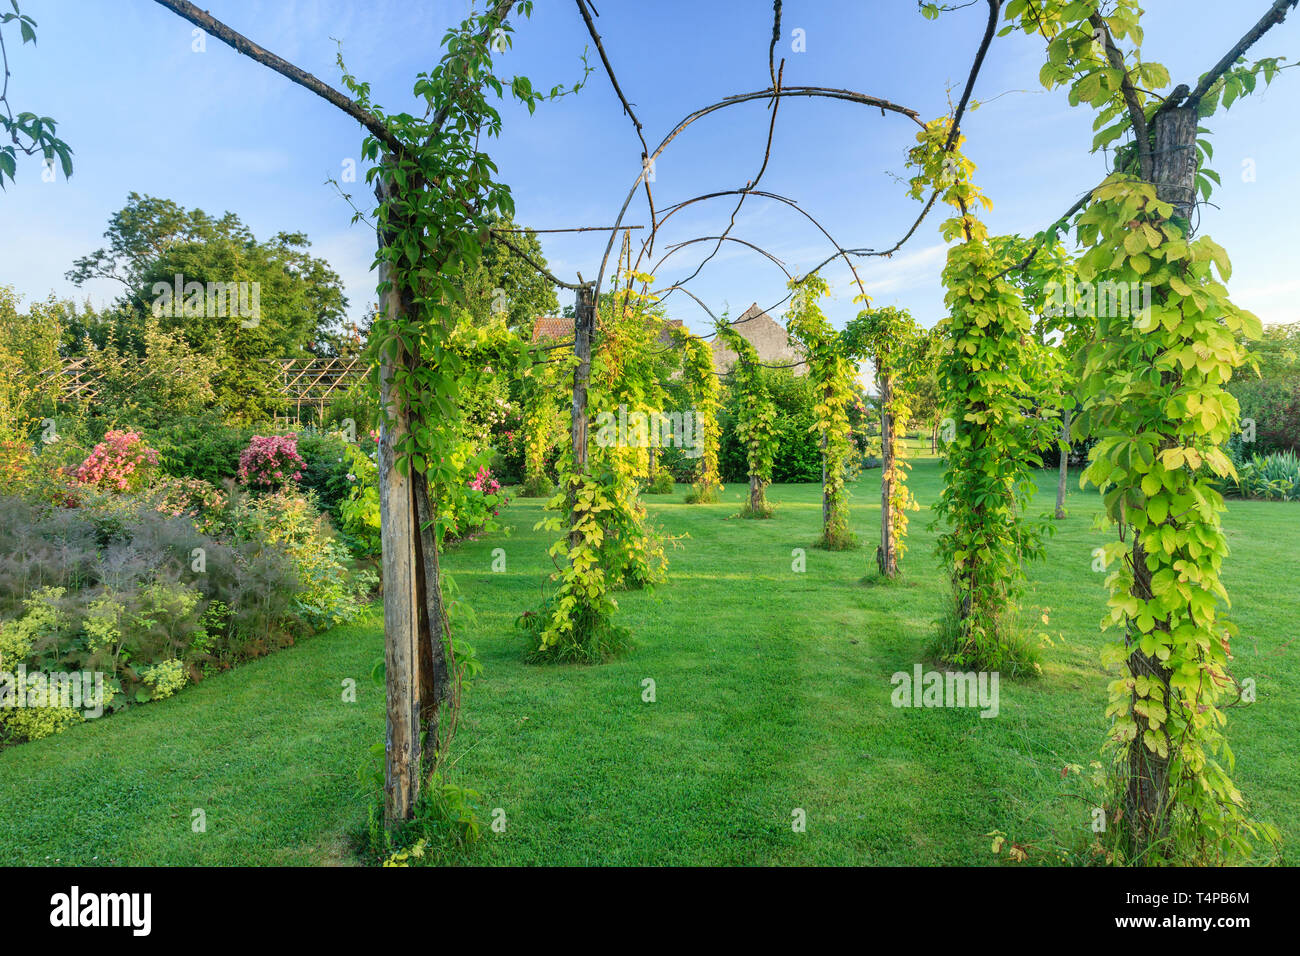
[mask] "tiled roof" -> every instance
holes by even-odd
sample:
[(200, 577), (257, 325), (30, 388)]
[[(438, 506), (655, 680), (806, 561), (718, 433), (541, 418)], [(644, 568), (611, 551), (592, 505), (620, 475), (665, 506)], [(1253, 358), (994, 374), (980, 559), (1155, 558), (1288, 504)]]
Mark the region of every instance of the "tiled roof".
[[(543, 339), (562, 341), (572, 338), (574, 319), (562, 316), (542, 316), (535, 319), (531, 342), (537, 343)], [(673, 344), (670, 327), (682, 327), (683, 321), (670, 319), (665, 321), (657, 337), (658, 344), (665, 346)]]
[(574, 319), (562, 316), (542, 316), (535, 319), (531, 342), (535, 343), (543, 339), (560, 340), (572, 338)]

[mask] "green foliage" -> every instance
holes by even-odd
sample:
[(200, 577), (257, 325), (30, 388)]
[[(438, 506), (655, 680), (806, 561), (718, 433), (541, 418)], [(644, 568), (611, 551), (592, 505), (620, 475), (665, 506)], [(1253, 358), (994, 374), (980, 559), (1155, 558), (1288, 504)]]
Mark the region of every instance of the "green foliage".
[(950, 248), (943, 274), (949, 317), (941, 323), (946, 346), (939, 358), (939, 385), (953, 407), (953, 440), (948, 444), (944, 491), (935, 508), (936, 518), (947, 526), (938, 539), (938, 555), (951, 570), (953, 608), (959, 634), (949, 641), (949, 661), (959, 667), (986, 670), (1013, 669), (1022, 663), (1012, 636), (1017, 598), (1023, 590), (1024, 561), (1042, 557), (1042, 524), (1024, 520), (1034, 485), (1031, 467), (1042, 463), (1036, 451), (1050, 439), (1051, 420), (1026, 416), (1026, 397), (1033, 392), (1028, 376), (1034, 357), (1029, 333), (1033, 325), (1017, 290), (1002, 274), (1013, 264), (1006, 245), (989, 241), (985, 225), (971, 212), (974, 204), (992, 205), (970, 180), (974, 165), (960, 153), (961, 137), (946, 151), (952, 120), (948, 118), (928, 123), (908, 157), (917, 172), (910, 184), (914, 198), (931, 186), (959, 213), (942, 224), (944, 239), (964, 239)]
[(860, 356), (852, 353), (853, 344), (835, 331), (820, 308), (818, 300), (830, 291), (821, 275), (814, 274), (789, 282), (793, 293), (786, 318), (790, 336), (803, 348), (808, 366), (808, 376), (815, 398), (813, 431), (821, 438), (823, 471), (823, 527), (820, 545), (833, 551), (856, 548), (856, 540), (848, 526), (848, 493), (845, 482), (850, 465), (852, 431), (849, 419), (849, 405), (856, 393), (854, 377), (856, 362)]
[(554, 482), (547, 473), (547, 460), (563, 429), (563, 421), (557, 396), (562, 395), (561, 384), (570, 362), (552, 364), (537, 364), (525, 370), (521, 383), (523, 412), (521, 425), (524, 432), (524, 482), (520, 493), (525, 497), (550, 497), (554, 491)]
[(570, 512), (566, 522), (557, 515), (538, 523), (537, 528), (568, 533), (553, 544), (547, 554), (563, 560), (553, 578), (559, 582), (553, 595), (544, 599), (541, 609), (524, 613), (515, 624), (529, 642), (525, 659), (533, 663), (601, 663), (630, 646), (630, 635), (611, 621), (618, 604), (611, 591), (611, 573), (606, 569), (626, 567), (629, 557), (625, 545), (638, 540), (627, 535), (630, 514), (613, 500), (609, 490), (618, 480), (608, 472), (600, 476), (568, 473), (561, 491), (547, 505), (548, 510)]
[(1234, 490), (1239, 497), (1286, 501), (1300, 501), (1300, 456), (1290, 450), (1263, 455), (1255, 455), (1238, 467)]
[[(1219, 517), (1225, 506), (1214, 484), (1237, 477), (1224, 448), (1238, 427), (1239, 405), (1225, 386), (1249, 358), (1244, 342), (1261, 337), (1260, 321), (1231, 302), (1224, 286), (1232, 271), (1227, 252), (1207, 237), (1191, 238), (1191, 223), (1158, 196), (1146, 103), (1171, 80), (1165, 67), (1141, 60), (1140, 10), (1133, 0), (1120, 0), (1104, 13), (1093, 3), (1011, 1), (1004, 12), (1011, 25), (1048, 39), (1048, 59), (1040, 76), (1046, 87), (1070, 82), (1070, 103), (1087, 102), (1096, 109), (1094, 150), (1130, 132), (1141, 133), (1116, 151), (1115, 172), (1095, 191), (1075, 227), (1085, 252), (1077, 265), (1081, 280), (1143, 282), (1151, 289), (1152, 307), (1137, 317), (1101, 315), (1084, 373), (1081, 427), (1098, 438), (1083, 479), (1102, 490), (1108, 516), (1120, 532), (1105, 554), (1114, 567), (1106, 582), (1111, 594), (1102, 628), (1117, 627), (1123, 636), (1105, 647), (1103, 662), (1124, 668), (1110, 688), (1110, 739), (1119, 772), (1118, 848), (1126, 860), (1140, 863), (1221, 863), (1245, 860), (1277, 837), (1272, 827), (1251, 820), (1243, 798), (1229, 776), (1234, 759), (1222, 730), (1236, 686), (1227, 671), (1234, 626), (1221, 614), (1229, 599), (1219, 574), (1228, 550)], [(1277, 72), (1276, 57), (1230, 67), (1195, 105), (1202, 119), (1254, 88), (1260, 72), (1268, 83)], [(1218, 175), (1201, 165), (1194, 186), (1207, 199)], [(1207, 140), (1197, 140), (1199, 159), (1213, 156)], [(1127, 38), (1133, 46), (1126, 52), (1117, 44)]]
[(1252, 431), (1249, 443), (1242, 434), (1242, 447), (1249, 445), (1249, 450), (1264, 453), (1275, 451), (1300, 451), (1300, 376), (1293, 373), (1258, 379), (1249, 377), (1242, 381), (1235, 378), (1228, 388), (1239, 404), (1242, 427), (1250, 424)]
[[(760, 368), (759, 372), (763, 380), (763, 386), (771, 398), (776, 411), (775, 422), (777, 442), (772, 468), (772, 481), (779, 483), (821, 482), (821, 451), (815, 428), (815, 397), (807, 375), (796, 375), (789, 369)], [(740, 410), (740, 393), (729, 389), (721, 419), (720, 472), (724, 481), (744, 481), (749, 473), (747, 451), (735, 432)]]
[[(237, 501), (226, 516), (224, 495), (191, 479), (197, 487), (162, 485), (136, 494), (82, 492), (77, 507), (54, 508), (15, 497), (0, 497), (0, 548), (11, 558), (0, 566), (0, 670), (24, 664), (34, 672), (104, 672), (109, 710), (170, 696), (189, 682), (284, 645), (326, 626), (353, 619), (359, 612), (362, 593), (375, 583), (373, 573), (353, 573), (345, 550), (330, 538), (321, 516), (307, 500), (281, 494)], [(0, 722), (0, 742), (32, 739), (64, 728), (71, 720), (30, 715)]]
[(671, 333), (674, 342), (682, 351), (682, 405), (694, 411), (695, 419), (695, 435), (700, 447), (692, 489), (685, 498), (688, 504), (713, 502), (722, 488), (718, 465), (718, 450), (721, 434), (718, 422), (721, 388), (713, 368), (712, 351), (706, 342), (680, 327), (673, 327)]
[(24, 111), (14, 114), (8, 96), (11, 73), (4, 38), (4, 29), (7, 24), (17, 23), (21, 44), (36, 43), (36, 21), (21, 12), (16, 0), (9, 0), (13, 11), (0, 13), (0, 72), (3, 76), (3, 82), (0, 86), (0, 140), (5, 141), (0, 147), (0, 191), (4, 188), (5, 177), (14, 182), (19, 154), (30, 156), (40, 154), (52, 171), (57, 156), (64, 178), (72, 176), (71, 148), (56, 133), (57, 123), (51, 118)]
[(758, 354), (754, 346), (726, 321), (717, 323), (718, 338), (736, 353), (737, 360), (731, 371), (731, 386), (735, 395), (735, 435), (745, 448), (748, 478), (751, 484), (750, 498), (742, 515), (769, 518), (773, 510), (765, 498), (765, 489), (771, 481), (779, 439), (776, 423), (776, 407), (767, 389)]
[[(111, 310), (86, 331), (92, 345), (102, 349), (111, 345), (111, 358), (150, 354), (149, 330), (156, 327), (173, 352), (182, 346), (207, 360), (187, 372), (185, 381), (204, 376), (227, 418), (244, 423), (261, 423), (284, 409), (274, 359), (309, 359), (337, 340), (347, 303), (339, 278), (324, 261), (308, 254), (310, 243), (303, 233), (281, 232), (262, 242), (231, 212), (215, 219), (201, 210), (188, 210), (171, 201), (131, 192), (125, 207), (110, 218), (106, 246), (76, 260), (67, 277), (77, 284), (102, 277), (120, 281), (127, 291)], [(215, 295), (212, 284), (246, 283), (244, 297)], [(256, 314), (244, 315), (237, 306), (253, 307), (256, 289)], [(198, 282), (204, 291), (197, 296), (183, 287)], [(177, 275), (182, 285), (182, 295), (176, 295)]]
[[(611, 591), (618, 586), (641, 590), (664, 580), (666, 560), (660, 536), (646, 525), (646, 511), (639, 498), (640, 480), (648, 474), (650, 449), (603, 433), (614, 430), (604, 424), (588, 447), (588, 465), (579, 471), (571, 452), (562, 457), (560, 491), (547, 505), (548, 510), (567, 513), (567, 520), (555, 515), (536, 526), (565, 533), (547, 552), (562, 561), (552, 579), (558, 582), (556, 593), (544, 600), (541, 610), (520, 616), (516, 624), (533, 646), (527, 653), (528, 661), (600, 663), (630, 645), (628, 633), (611, 622), (617, 603)], [(656, 367), (650, 350), (659, 324), (652, 319), (651, 300), (633, 290), (629, 281), (626, 291), (606, 301), (592, 362), (588, 409), (599, 421), (617, 417), (618, 411), (641, 410), (657, 398), (654, 386)], [(648, 284), (650, 277), (634, 275), (630, 278)]]
[[(925, 340), (909, 312), (893, 307), (862, 311), (844, 330), (844, 338), (853, 343), (850, 350), (873, 360), (882, 419), (881, 434), (882, 485), (885, 502), (882, 508), (882, 538), (888, 537), (896, 560), (906, 553), (907, 511), (919, 509), (906, 484), (907, 465), (903, 440), (911, 418), (909, 370), (924, 365)], [(882, 573), (892, 575), (894, 569), (888, 568), (883, 544), (877, 551), (877, 562)]]
[(33, 303), (25, 314), (19, 312), (21, 302), (11, 286), (0, 285), (0, 441), (27, 441), (36, 436), (42, 420), (56, 415), (58, 396), (57, 379), (42, 374), (59, 363), (59, 342), (62, 329), (58, 305), (53, 298), (44, 303)]
[(671, 494), (675, 493), (675, 483), (673, 475), (667, 468), (661, 467), (650, 482), (645, 488), (645, 493), (658, 495)]
[(554, 286), (535, 266), (548, 267), (538, 236), (528, 232), (503, 232), (517, 227), (510, 217), (500, 217), (490, 221), (489, 230), (501, 231), (510, 246), (489, 236), (477, 265), (464, 275), (465, 306), (470, 323), (481, 326), (500, 321), (516, 332), (529, 332), (536, 317), (554, 314), (559, 308)]
[(292, 562), (299, 588), (294, 600), (294, 609), (316, 631), (354, 619), (360, 611), (363, 595), (375, 581), (373, 572), (355, 571), (346, 547), (335, 538), (324, 517), (308, 499), (287, 490), (241, 497), (233, 506), (230, 521), (235, 540), (250, 543), (260, 548), (271, 547), (286, 554)]

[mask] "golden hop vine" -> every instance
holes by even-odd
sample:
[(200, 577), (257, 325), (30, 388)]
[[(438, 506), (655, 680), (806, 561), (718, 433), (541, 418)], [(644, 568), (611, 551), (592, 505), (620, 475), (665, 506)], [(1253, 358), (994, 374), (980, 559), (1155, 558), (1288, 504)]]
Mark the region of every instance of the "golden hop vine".
[[(587, 469), (578, 470), (572, 450), (562, 457), (561, 490), (546, 506), (557, 513), (539, 523), (536, 528), (564, 532), (548, 552), (559, 561), (556, 590), (539, 611), (526, 613), (519, 620), (520, 629), (537, 642), (528, 655), (532, 660), (598, 663), (625, 649), (631, 641), (627, 631), (612, 622), (618, 604), (611, 591), (618, 587), (646, 588), (664, 580), (666, 561), (661, 537), (646, 526), (646, 511), (639, 499), (639, 479), (647, 472), (646, 445), (615, 433), (612, 438), (597, 428), (597, 440), (589, 445)], [(644, 404), (653, 392), (654, 361), (650, 353), (658, 323), (646, 308), (652, 300), (628, 287), (602, 306), (590, 381), (589, 408), (598, 421), (630, 411), (645, 411)]]
[(904, 372), (916, 366), (922, 346), (921, 331), (908, 311), (893, 307), (863, 310), (845, 329), (844, 337), (854, 343), (851, 350), (872, 360), (881, 411), (882, 522), (881, 543), (877, 549), (877, 566), (882, 575), (893, 577), (899, 573), (898, 561), (906, 552), (907, 512), (920, 510), (906, 483), (908, 468), (904, 436), (911, 417), (911, 395)]
[(1171, 207), (1157, 198), (1154, 185), (1116, 175), (1095, 193), (1096, 201), (1079, 221), (1079, 237), (1091, 246), (1078, 265), (1083, 280), (1143, 280), (1152, 283), (1153, 306), (1140, 318), (1099, 316), (1098, 340), (1089, 353), (1084, 380), (1083, 415), (1097, 441), (1083, 479), (1102, 489), (1107, 512), (1120, 529), (1120, 539), (1107, 547), (1109, 601), (1103, 628), (1119, 627), (1121, 638), (1104, 647), (1103, 662), (1123, 665), (1126, 674), (1110, 685), (1111, 741), (1130, 780), (1144, 783), (1126, 790), (1125, 803), (1154, 799), (1152, 807), (1125, 806), (1132, 823), (1143, 830), (1132, 833), (1130, 852), (1155, 849), (1157, 856), (1178, 858), (1181, 848), (1195, 849), (1194, 858), (1222, 861), (1250, 854), (1248, 837), (1273, 833), (1246, 818), (1242, 796), (1228, 775), (1234, 758), (1222, 730), (1226, 722), (1223, 706), (1238, 699), (1240, 690), (1227, 671), (1234, 628), (1219, 610), (1230, 602), (1219, 575), (1229, 549), (1218, 517), (1225, 508), (1215, 480), (1236, 475), (1222, 448), (1237, 426), (1239, 408), (1225, 385), (1248, 357), (1239, 336), (1259, 337), (1258, 318), (1232, 304), (1211, 267), (1226, 281), (1231, 268), (1225, 251), (1206, 236), (1190, 242), (1169, 218)]
[(728, 322), (720, 321), (716, 326), (719, 339), (737, 354), (737, 359), (731, 371), (731, 386), (740, 396), (735, 426), (736, 434), (746, 451), (750, 491), (748, 502), (741, 512), (742, 517), (771, 518), (773, 510), (766, 498), (766, 488), (771, 483), (773, 466), (778, 446), (778, 433), (776, 429), (776, 407), (767, 386), (759, 356), (755, 347)]
[(684, 405), (694, 410), (695, 434), (700, 453), (697, 464), (696, 478), (686, 499), (687, 503), (709, 503), (715, 501), (722, 490), (718, 460), (721, 431), (718, 416), (721, 405), (721, 387), (713, 366), (713, 352), (705, 341), (680, 327), (673, 327), (671, 334), (676, 345), (682, 350), (682, 363)]
[[(1259, 319), (1231, 303), (1224, 285), (1232, 270), (1226, 252), (1206, 236), (1192, 240), (1189, 220), (1159, 194), (1154, 130), (1166, 105), (1177, 109), (1186, 87), (1167, 105), (1154, 92), (1171, 83), (1165, 67), (1141, 60), (1141, 11), (1135, 1), (1012, 0), (1005, 11), (1008, 27), (1044, 37), (1048, 55), (1039, 78), (1047, 88), (1068, 84), (1071, 105), (1086, 103), (1096, 109), (1094, 150), (1131, 135), (1116, 150), (1115, 173), (1095, 191), (1077, 224), (1078, 241), (1086, 249), (1077, 266), (1081, 281), (1144, 285), (1140, 313), (1101, 311), (1084, 371), (1079, 428), (1098, 437), (1083, 479), (1101, 488), (1108, 514), (1120, 532), (1106, 552), (1116, 569), (1108, 576), (1109, 610), (1102, 626), (1121, 629), (1122, 637), (1106, 646), (1102, 658), (1124, 672), (1110, 687), (1111, 746), (1115, 749), (1120, 783), (1112, 818), (1118, 825), (1118, 849), (1133, 862), (1226, 863), (1252, 856), (1259, 842), (1276, 841), (1276, 830), (1249, 819), (1242, 796), (1229, 777), (1234, 759), (1223, 732), (1226, 706), (1239, 696), (1228, 670), (1234, 628), (1221, 613), (1230, 604), (1219, 574), (1228, 550), (1219, 517), (1225, 506), (1215, 485), (1236, 472), (1222, 449), (1237, 425), (1239, 408), (1225, 385), (1249, 359), (1245, 342), (1261, 335)], [(1204, 118), (1255, 89), (1259, 74), (1269, 83), (1278, 69), (1276, 57), (1250, 63), (1239, 60), (1211, 83), (1195, 104), (1196, 117)], [(1208, 141), (1196, 139), (1194, 187), (1205, 198), (1218, 176), (1196, 162), (1213, 156)]]
[(856, 542), (848, 526), (848, 492), (846, 481), (852, 447), (848, 407), (855, 390), (855, 357), (846, 351), (846, 342), (832, 326), (819, 306), (819, 300), (830, 290), (821, 275), (814, 274), (789, 282), (794, 294), (786, 316), (789, 334), (803, 349), (815, 398), (814, 423), (810, 429), (821, 436), (823, 461), (823, 527), (820, 545), (834, 551), (856, 547)]
[(1015, 639), (1016, 600), (1024, 587), (1023, 562), (1043, 555), (1041, 525), (1022, 518), (1035, 485), (1031, 466), (1042, 464), (1037, 452), (1051, 437), (1048, 419), (1025, 416), (1025, 398), (1033, 389), (1025, 374), (1032, 363), (1031, 321), (1015, 288), (1002, 274), (1013, 262), (1001, 246), (990, 243), (986, 227), (971, 210), (978, 204), (991, 209), (991, 203), (970, 179), (975, 166), (959, 152), (964, 136), (945, 149), (953, 120), (947, 118), (928, 123), (908, 157), (917, 172), (910, 183), (914, 199), (931, 186), (959, 213), (941, 224), (945, 240), (963, 239), (949, 249), (943, 276), (948, 317), (942, 324), (946, 345), (938, 363), (941, 387), (952, 405), (953, 419), (942, 491), (934, 512), (947, 528), (938, 537), (938, 553), (952, 571), (953, 603), (940, 642), (942, 654), (956, 666), (987, 670), (1013, 669), (1026, 662), (1026, 650)]

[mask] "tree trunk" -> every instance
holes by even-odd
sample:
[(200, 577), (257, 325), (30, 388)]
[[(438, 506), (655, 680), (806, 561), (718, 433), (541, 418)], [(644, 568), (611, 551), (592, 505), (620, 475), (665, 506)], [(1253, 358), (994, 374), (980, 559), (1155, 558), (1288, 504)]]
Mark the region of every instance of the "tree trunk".
[(766, 510), (765, 490), (766, 484), (763, 480), (756, 475), (750, 475), (749, 482), (749, 507), (751, 511), (760, 513)]
[(1060, 453), (1059, 474), (1055, 510), (1055, 518), (1059, 520), (1066, 517), (1064, 505), (1068, 480), (1068, 470), (1070, 447), (1070, 426), (1072, 415), (1072, 409), (1067, 407), (1062, 410), (1062, 440), (1065, 447)]
[(893, 428), (894, 424), (891, 413), (892, 393), (892, 377), (882, 372), (877, 362), (876, 375), (880, 391), (881, 425), (881, 542), (876, 554), (879, 572), (890, 579), (898, 574), (897, 556), (895, 539), (894, 516), (891, 504), (894, 491), (894, 478), (892, 472), (895, 455)]

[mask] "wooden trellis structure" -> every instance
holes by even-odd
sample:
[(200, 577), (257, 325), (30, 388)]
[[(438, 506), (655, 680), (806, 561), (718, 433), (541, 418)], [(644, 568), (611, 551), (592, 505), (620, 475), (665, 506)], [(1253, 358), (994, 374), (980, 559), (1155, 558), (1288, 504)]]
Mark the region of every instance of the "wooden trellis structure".
[[(369, 366), (360, 354), (344, 357), (264, 360), (275, 367), (278, 381), (276, 392), (285, 398), (286, 409), (299, 419), (304, 408), (314, 409), (320, 414), (341, 395), (365, 377)], [(57, 401), (72, 404), (95, 401), (99, 395), (105, 370), (84, 356), (62, 358), (60, 363), (30, 375), (32, 389), (40, 390), (43, 383), (56, 378)], [(142, 367), (137, 379), (141, 380), (155, 373), (142, 371)]]
[(279, 380), (278, 393), (284, 396), (287, 407), (299, 418), (304, 407), (314, 408), (322, 418), (325, 408), (366, 376), (369, 365), (358, 353), (351, 356), (307, 360), (299, 359), (267, 360), (279, 367)]

